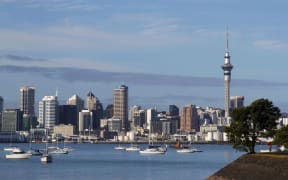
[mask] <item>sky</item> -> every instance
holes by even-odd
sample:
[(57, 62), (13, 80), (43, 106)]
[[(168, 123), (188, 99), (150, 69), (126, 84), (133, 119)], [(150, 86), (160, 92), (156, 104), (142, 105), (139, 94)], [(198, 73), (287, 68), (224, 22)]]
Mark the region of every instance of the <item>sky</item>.
[(282, 0), (256, 0), (252, 1), (244, 0), (109, 0), (0, 0), (0, 94), (4, 99), (4, 108), (14, 108), (18, 107), (19, 88), (24, 85), (36, 87), (36, 108), (39, 100), (48, 95), (54, 95), (57, 88), (60, 102), (63, 103), (75, 93), (84, 99), (91, 90), (105, 106), (112, 103), (113, 90), (123, 84), (129, 86), (129, 106), (140, 105), (145, 108), (156, 107), (162, 110), (167, 110), (170, 103), (181, 107), (190, 103), (204, 108), (208, 106), (224, 108), (224, 87), (223, 72), (220, 66), (224, 64), (224, 55), (226, 47), (226, 31), (229, 30), (229, 48), (233, 67), (231, 81), (231, 96), (245, 96), (245, 105), (249, 105), (253, 101), (259, 98), (268, 98), (284, 112), (288, 110), (288, 100), (287, 96), (288, 84), (286, 72), (288, 65), (288, 36), (287, 11), (288, 1)]

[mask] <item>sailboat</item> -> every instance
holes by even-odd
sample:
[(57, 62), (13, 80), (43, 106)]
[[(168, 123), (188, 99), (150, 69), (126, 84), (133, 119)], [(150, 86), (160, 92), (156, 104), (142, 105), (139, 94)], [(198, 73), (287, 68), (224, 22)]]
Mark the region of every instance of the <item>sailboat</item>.
[(9, 146), (3, 148), (4, 151), (8, 151), (11, 152), (18, 149), (18, 147), (16, 146), (12, 146), (12, 134), (13, 130), (12, 132), (12, 127), (11, 125), (10, 135)]
[(151, 140), (151, 134), (150, 132), (151, 126), (149, 130), (148, 143), (148, 147), (139, 151), (140, 154), (165, 154), (167, 150), (167, 147), (159, 146), (153, 144), (153, 140)]
[(49, 154), (48, 149), (48, 141), (46, 141), (45, 152), (42, 153), (40, 160), (42, 163), (51, 163), (53, 159), (51, 154)]
[[(31, 133), (29, 143), (29, 150), (26, 152), (32, 154), (34, 156), (38, 156), (42, 155), (42, 154), (39, 149), (32, 149), (32, 138), (34, 138), (34, 134), (33, 137)], [(29, 128), (32, 129), (32, 127)]]

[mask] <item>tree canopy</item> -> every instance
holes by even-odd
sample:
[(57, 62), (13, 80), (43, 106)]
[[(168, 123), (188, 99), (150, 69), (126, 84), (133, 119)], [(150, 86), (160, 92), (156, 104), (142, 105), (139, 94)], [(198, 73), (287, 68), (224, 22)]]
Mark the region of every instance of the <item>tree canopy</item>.
[(225, 131), (227, 134), (229, 139), (233, 144), (233, 148), (250, 153), (255, 153), (255, 147), (258, 136), (264, 137), (262, 136), (269, 137), (273, 137), (276, 127), (276, 121), (280, 116), (280, 109), (274, 106), (272, 102), (267, 99), (258, 99), (253, 102), (248, 106), (240, 108), (233, 110), (232, 115), (232, 122), (230, 127), (226, 127)]
[(280, 145), (285, 145), (283, 146), (288, 147), (288, 124), (287, 126), (280, 128), (282, 129), (277, 130), (275, 135), (274, 142), (275, 144)]

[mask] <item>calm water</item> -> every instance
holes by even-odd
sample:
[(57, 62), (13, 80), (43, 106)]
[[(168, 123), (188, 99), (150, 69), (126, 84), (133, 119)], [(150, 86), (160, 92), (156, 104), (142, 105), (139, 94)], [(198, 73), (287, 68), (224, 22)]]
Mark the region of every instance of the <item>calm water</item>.
[[(70, 144), (68, 145), (76, 150), (66, 155), (57, 155), (53, 156), (53, 163), (49, 164), (40, 164), (40, 157), (34, 156), (30, 159), (26, 160), (9, 160), (5, 159), (5, 153), (2, 148), (8, 144), (0, 144), (1, 151), (0, 164), (0, 177), (4, 180), (13, 179), (30, 180), (34, 179), (47, 180), (61, 180), (65, 179), (74, 180), (93, 180), (97, 179), (110, 180), (153, 180), (161, 179), (170, 180), (191, 179), (200, 180), (204, 179), (240, 156), (242, 153), (234, 151), (230, 145), (194, 145), (204, 152), (188, 154), (177, 154), (174, 148), (169, 148), (165, 155), (141, 155), (136, 152), (127, 152), (112, 149), (116, 145), (108, 144)], [(44, 148), (45, 144), (32, 144), (33, 148)], [(28, 149), (29, 144), (16, 144), (19, 146)]]

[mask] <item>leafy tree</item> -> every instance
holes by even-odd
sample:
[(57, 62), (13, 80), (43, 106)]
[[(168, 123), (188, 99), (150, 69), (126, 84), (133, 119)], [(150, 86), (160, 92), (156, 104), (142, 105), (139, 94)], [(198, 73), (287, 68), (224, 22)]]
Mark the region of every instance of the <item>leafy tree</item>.
[(284, 126), (286, 127), (283, 127), (280, 129), (276, 131), (275, 137), (273, 142), (278, 145), (285, 145), (283, 146), (288, 147), (288, 125)]
[(235, 109), (232, 113), (232, 122), (230, 127), (226, 127), (225, 131), (227, 134), (229, 139), (233, 144), (233, 148), (251, 153), (255, 153), (255, 147), (257, 139), (260, 136), (272, 137), (274, 135), (276, 126), (276, 121), (280, 116), (280, 109), (274, 106), (272, 102), (267, 99), (258, 99), (251, 103), (249, 106), (241, 108)]

